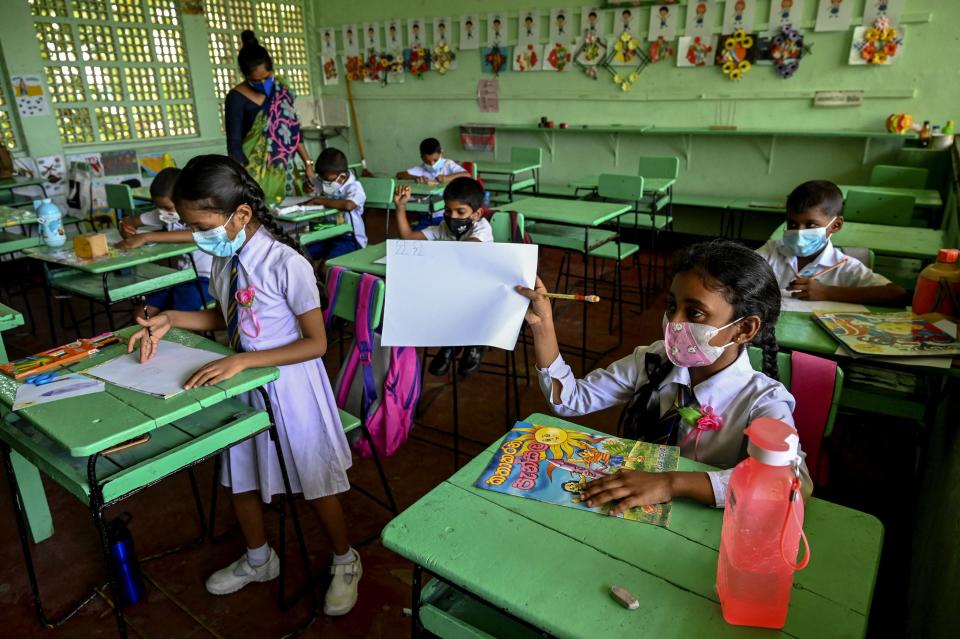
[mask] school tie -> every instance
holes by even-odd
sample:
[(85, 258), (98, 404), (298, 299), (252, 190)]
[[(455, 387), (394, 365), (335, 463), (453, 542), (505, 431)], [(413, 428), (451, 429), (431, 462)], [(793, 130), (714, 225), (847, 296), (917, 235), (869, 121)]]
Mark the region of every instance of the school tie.
[(231, 259), (230, 268), (230, 282), (229, 297), (227, 309), (227, 335), (230, 348), (236, 352), (241, 352), (239, 325), (238, 304), (236, 297), (238, 286), (239, 256), (235, 254)]
[(685, 385), (679, 385), (672, 407), (662, 416), (657, 424), (655, 433), (649, 433), (645, 440), (652, 443), (672, 445), (676, 445), (681, 424), (683, 419), (678, 410), (691, 406), (695, 399), (691, 388)]

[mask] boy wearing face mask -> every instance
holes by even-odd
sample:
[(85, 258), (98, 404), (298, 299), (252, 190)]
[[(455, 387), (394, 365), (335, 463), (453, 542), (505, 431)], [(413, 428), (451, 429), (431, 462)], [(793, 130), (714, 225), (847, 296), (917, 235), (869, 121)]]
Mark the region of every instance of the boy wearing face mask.
[(770, 240), (758, 250), (774, 271), (783, 295), (810, 301), (830, 301), (894, 307), (906, 305), (909, 297), (906, 291), (870, 269), (854, 257), (846, 255), (833, 246), (829, 237), (843, 228), (843, 197), (839, 188), (831, 182), (818, 180), (804, 183), (794, 189), (787, 198), (786, 229), (781, 240)]
[(322, 151), (316, 161), (316, 173), (319, 178), (320, 196), (312, 198), (308, 203), (342, 211), (346, 214), (353, 228), (352, 234), (309, 245), (308, 250), (313, 259), (331, 259), (354, 251), (367, 245), (367, 239), (363, 218), (364, 206), (366, 198), (362, 184), (349, 172), (346, 156), (338, 149), (331, 147)]
[[(157, 174), (150, 186), (151, 200), (157, 209), (142, 214), (122, 219), (119, 224), (120, 235), (125, 239), (117, 246), (122, 249), (131, 249), (150, 243), (189, 243), (194, 241), (191, 231), (182, 223), (171, 199), (174, 187), (181, 171), (177, 168), (165, 168)], [(199, 250), (179, 259), (178, 266), (182, 270), (195, 266), (199, 283), (199, 290), (196, 282), (185, 282), (174, 287), (153, 293), (146, 297), (145, 304), (151, 316), (165, 310), (194, 311), (204, 308), (212, 299), (208, 293), (208, 288), (212, 259), (209, 255)], [(138, 233), (137, 229), (143, 226), (157, 227), (165, 230), (156, 232)], [(137, 305), (134, 316), (142, 316), (143, 308)]]
[[(469, 177), (459, 177), (450, 182), (444, 190), (444, 214), (442, 223), (417, 231), (412, 229), (407, 218), (406, 206), (411, 196), (411, 187), (403, 185), (398, 186), (394, 196), (400, 237), (405, 240), (432, 240), (472, 242), (493, 242), (492, 228), (487, 220), (482, 217), (481, 210), (484, 198), (483, 188), (477, 181)], [(478, 346), (464, 348), (458, 366), (461, 377), (477, 371), (482, 363), (484, 348)], [(441, 377), (448, 372), (454, 353), (454, 348), (444, 347), (437, 353), (428, 368), (431, 374)]]
[(420, 144), (420, 152), (422, 163), (407, 170), (398, 172), (396, 179), (411, 180), (424, 184), (447, 184), (460, 177), (471, 177), (469, 172), (455, 162), (443, 157), (440, 142), (434, 138), (426, 138)]

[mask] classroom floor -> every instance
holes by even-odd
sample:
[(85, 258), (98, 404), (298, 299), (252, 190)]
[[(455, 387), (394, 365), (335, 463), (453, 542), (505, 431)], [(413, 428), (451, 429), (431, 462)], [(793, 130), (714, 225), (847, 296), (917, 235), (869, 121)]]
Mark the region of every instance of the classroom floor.
[[(127, 610), (132, 635), (152, 638), (281, 637), (304, 621), (309, 613), (304, 603), (285, 613), (276, 604), (276, 583), (253, 585), (233, 595), (213, 598), (202, 586), (209, 573), (235, 560), (244, 549), (240, 535), (235, 530), (218, 542), (202, 544), (144, 564), (149, 600)], [(874, 513), (886, 523), (885, 551), (871, 619), (871, 636), (901, 636), (909, 572), (910, 524), (899, 506), (911, 502), (911, 479), (886, 473), (885, 452), (894, 444), (877, 431), (877, 421), (841, 416), (834, 440), (833, 477), (829, 498)], [(410, 635), (409, 619), (402, 614), (410, 605), (411, 564), (381, 546), (376, 536), (389, 519), (389, 513), (354, 490), (341, 498), (354, 540), (374, 539), (358, 547), (364, 563), (358, 606), (339, 620), (322, 617), (302, 636), (314, 638), (398, 638)], [(46, 479), (55, 530), (54, 538), (34, 547), (34, 558), (49, 616), (56, 616), (94, 585), (106, 582), (101, 557), (88, 511), (77, 500)], [(0, 484), (0, 515), (7, 523), (0, 527), (0, 626), (3, 636), (29, 639), (116, 637), (113, 613), (104, 599), (97, 597), (62, 627), (47, 631), (37, 622), (12, 512), (8, 486), (4, 480)], [(409, 442), (384, 464), (400, 508), (409, 506), (454, 471), (450, 429), (451, 393), (447, 381), (427, 376), (422, 400), (426, 408)], [(174, 476), (111, 509), (109, 516), (129, 511), (138, 555), (142, 558), (196, 538), (198, 523), (186, 476)], [(464, 461), (504, 433), (503, 377), (480, 373), (461, 383), (460, 408)], [(664, 300), (661, 292), (645, 312), (625, 309), (624, 342), (616, 349), (616, 336), (607, 334), (608, 303), (600, 303), (590, 312), (590, 347), (615, 350), (601, 361), (603, 365), (628, 353), (634, 346), (658, 340)], [(38, 312), (35, 328), (27, 326), (4, 335), (11, 358), (49, 347), (50, 339), (44, 313)], [(300, 505), (314, 571), (324, 573), (331, 552), (316, 520)], [(580, 343), (580, 307), (559, 305), (558, 325), (562, 342)], [(521, 416), (548, 409), (533, 376), (529, 386), (521, 382)], [(352, 482), (375, 492), (381, 488), (372, 462), (357, 460), (350, 473)], [(39, 281), (37, 269), (26, 272), (22, 262), (2, 266), (5, 281)], [(580, 419), (581, 423), (605, 430), (613, 429), (619, 412), (614, 409)], [(234, 523), (226, 491), (220, 490), (217, 531), (227, 531)], [(197, 468), (205, 504), (209, 503), (212, 461)], [(549, 250), (540, 263), (551, 287), (559, 259)], [(371, 242), (380, 241), (376, 231), (384, 226), (376, 211), (368, 211)], [(292, 551), (289, 566), (293, 582), (302, 580), (298, 554)], [(31, 301), (36, 312), (44, 310), (40, 286), (34, 286)], [(278, 520), (272, 513), (267, 519), (271, 540), (277, 538)], [(486, 361), (503, 363), (503, 351), (490, 351)], [(624, 281), (636, 282), (635, 271), (629, 270)], [(896, 449), (903, 450), (903, 432), (899, 432)], [(578, 358), (568, 357), (575, 370), (580, 371)], [(288, 533), (288, 548), (296, 548), (293, 536)], [(524, 366), (518, 350), (518, 366)]]

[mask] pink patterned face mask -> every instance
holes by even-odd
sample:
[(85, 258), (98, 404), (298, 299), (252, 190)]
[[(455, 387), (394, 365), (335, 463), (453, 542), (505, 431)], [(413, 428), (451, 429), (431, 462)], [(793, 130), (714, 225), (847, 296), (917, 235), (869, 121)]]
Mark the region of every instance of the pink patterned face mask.
[(721, 356), (725, 349), (735, 342), (730, 342), (723, 346), (716, 346), (710, 345), (710, 340), (722, 330), (739, 322), (743, 317), (718, 328), (710, 325), (685, 322), (669, 322), (665, 313), (663, 320), (665, 349), (667, 357), (674, 365), (687, 368), (706, 366), (712, 364)]

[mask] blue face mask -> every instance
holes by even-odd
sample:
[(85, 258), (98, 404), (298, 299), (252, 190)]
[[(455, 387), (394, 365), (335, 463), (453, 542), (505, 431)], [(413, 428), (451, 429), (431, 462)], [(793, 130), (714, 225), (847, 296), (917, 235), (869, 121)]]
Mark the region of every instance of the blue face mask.
[(434, 173), (438, 173), (444, 165), (444, 160), (442, 157), (432, 164), (424, 163), (424, 166), (429, 170)]
[(226, 227), (233, 215), (232, 213), (225, 224), (205, 231), (197, 231), (192, 234), (195, 242), (200, 250), (215, 257), (231, 257), (242, 247), (246, 239), (245, 228), (241, 229), (233, 240), (229, 239)]
[(270, 76), (262, 81), (249, 81), (248, 84), (255, 90), (267, 96), (271, 95), (274, 87), (274, 76)]
[(815, 254), (821, 250), (826, 246), (828, 240), (827, 229), (832, 225), (836, 218), (829, 220), (826, 226), (807, 229), (797, 229), (785, 231), (783, 235), (783, 243), (788, 252), (797, 257), (808, 257)]

